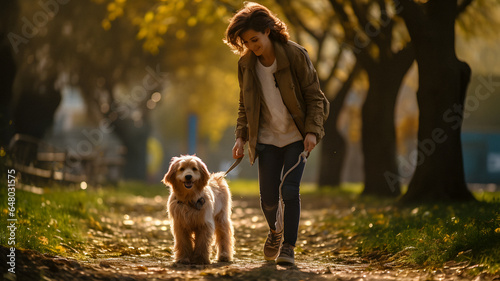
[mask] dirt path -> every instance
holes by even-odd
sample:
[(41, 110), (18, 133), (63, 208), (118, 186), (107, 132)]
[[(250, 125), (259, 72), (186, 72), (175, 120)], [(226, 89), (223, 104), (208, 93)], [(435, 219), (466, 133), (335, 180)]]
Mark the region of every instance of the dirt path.
[[(236, 251), (233, 263), (214, 263), (206, 266), (184, 265), (175, 265), (172, 261), (172, 239), (165, 209), (165, 197), (148, 198), (136, 197), (120, 201), (106, 200), (112, 207), (112, 212), (100, 215), (102, 220), (93, 222), (88, 234), (88, 247), (82, 254), (88, 258), (79, 260), (67, 258), (44, 256), (28, 251), (18, 253), (17, 280), (217, 280), (221, 279), (230, 280), (472, 280), (462, 274), (463, 265), (451, 265), (439, 270), (433, 271), (400, 267), (387, 259), (383, 262), (363, 259), (356, 254), (353, 237), (341, 229), (332, 229), (321, 220), (327, 216), (344, 216), (350, 212), (349, 202), (337, 202), (333, 199), (303, 196), (301, 223), (296, 251), (296, 267), (283, 267), (263, 260), (261, 251), (267, 231), (256, 197), (234, 198), (233, 219), (236, 241)], [(475, 281), (492, 279), (487, 276), (476, 276)], [(5, 274), (4, 280), (15, 280), (13, 275)]]

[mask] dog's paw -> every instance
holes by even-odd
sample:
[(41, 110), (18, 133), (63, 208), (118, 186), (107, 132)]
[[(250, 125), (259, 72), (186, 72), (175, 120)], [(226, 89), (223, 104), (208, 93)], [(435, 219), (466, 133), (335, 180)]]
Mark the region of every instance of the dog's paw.
[(196, 264), (210, 264), (210, 260), (207, 258), (201, 256), (197, 256), (193, 258), (193, 263)]
[(229, 256), (220, 256), (218, 260), (220, 262), (231, 262), (231, 260)]
[(173, 262), (176, 264), (190, 264), (191, 262), (189, 258), (187, 257), (183, 258), (181, 258)]

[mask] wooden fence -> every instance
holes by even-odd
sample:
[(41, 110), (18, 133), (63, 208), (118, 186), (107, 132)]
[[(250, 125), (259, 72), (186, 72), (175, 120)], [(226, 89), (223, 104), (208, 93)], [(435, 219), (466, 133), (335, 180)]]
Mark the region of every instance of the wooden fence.
[(31, 136), (20, 134), (16, 134), (11, 140), (8, 152), (9, 156), (7, 165), (15, 169), (20, 178), (21, 183), (39, 185), (55, 183), (62, 184), (68, 184), (85, 182), (90, 185), (107, 184), (115, 184), (121, 179), (122, 175), (121, 171), (125, 161), (124, 156), (127, 150), (122, 146), (113, 147), (105, 150), (101, 149), (97, 149), (83, 156), (80, 155), (76, 158), (70, 154), (67, 150), (62, 150)]

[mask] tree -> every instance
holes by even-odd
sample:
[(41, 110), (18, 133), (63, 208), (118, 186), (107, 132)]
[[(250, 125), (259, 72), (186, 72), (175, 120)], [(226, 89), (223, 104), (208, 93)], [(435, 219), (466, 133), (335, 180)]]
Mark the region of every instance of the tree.
[[(159, 118), (172, 119), (171, 125), (161, 128), (166, 137), (171, 131), (169, 127), (174, 127), (181, 132), (185, 129), (188, 115), (198, 115), (200, 122), (200, 135), (215, 143), (219, 141), (224, 131), (235, 123), (234, 111), (237, 106), (237, 77), (234, 68), (237, 63), (237, 57), (230, 54), (229, 50), (222, 40), (229, 16), (230, 4), (214, 1), (196, 1), (192, 0), (170, 1), (158, 1), (154, 5), (140, 1), (128, 1), (100, 0), (105, 3), (109, 12), (103, 21), (103, 26), (112, 28), (117, 20), (124, 20), (137, 27), (136, 36), (146, 52), (156, 56), (161, 65), (168, 69), (168, 93), (163, 94), (169, 98), (169, 104), (164, 104)], [(117, 17), (114, 10), (121, 11)]]
[[(336, 0), (330, 0), (331, 5), (341, 20), (346, 43), (352, 47), (357, 59), (368, 75), (369, 87), (362, 111), (362, 144), (364, 159), (365, 186), (363, 191), (364, 195), (371, 195), (395, 197), (400, 195), (400, 184), (398, 168), (396, 161), (395, 104), (402, 81), (414, 59), (411, 45), (403, 45), (404, 39), (393, 36), (399, 23), (393, 18), (398, 11), (398, 6), (388, 9), (385, 0), (381, 0), (372, 2), (350, 1), (350, 7)], [(396, 175), (389, 179), (388, 175)]]
[[(110, 35), (100, 29), (100, 19), (108, 12), (92, 2), (88, 6), (78, 2), (41, 1), (34, 6), (28, 1), (21, 1), (22, 15), (19, 26), (12, 32), (23, 40), (12, 41), (12, 47), (16, 50), (20, 69), (18, 78), (14, 120), (16, 132), (42, 138), (52, 125), (55, 112), (61, 99), (61, 90), (70, 88), (79, 90), (86, 103), (89, 119), (97, 125), (104, 117), (117, 136), (121, 138), (128, 151), (124, 174), (132, 178), (145, 178), (146, 154), (144, 149), (134, 155), (134, 148), (144, 146), (148, 135), (147, 130), (129, 135), (121, 134), (123, 127), (130, 131), (136, 129), (147, 129), (148, 119), (145, 103), (155, 89), (151, 89), (140, 98), (128, 99), (126, 104), (110, 100), (106, 90), (113, 88), (118, 82), (140, 80), (146, 73), (132, 77), (136, 68), (143, 69), (147, 65), (154, 65), (148, 58), (143, 56), (141, 47), (131, 35), (131, 25), (122, 25), (121, 30)], [(72, 167), (84, 157), (93, 155), (103, 143), (93, 140), (93, 145), (83, 152), (72, 153), (68, 162)], [(127, 121), (133, 118), (135, 123), (131, 127)]]
[(2, 66), (0, 69), (0, 151), (0, 157), (4, 158), (3, 155), (8, 146), (12, 133), (12, 126), (10, 122), (12, 119), (12, 113), (9, 106), (13, 97), (13, 85), (17, 68), (13, 53), (7, 37), (15, 25), (15, 21), (19, 13), (19, 9), (17, 0), (11, 1), (3, 1), (0, 5), (0, 65)]
[[(314, 65), (318, 71), (320, 84), (330, 102), (330, 115), (324, 126), (325, 135), (321, 143), (319, 176), (318, 183), (319, 187), (340, 187), (342, 169), (346, 153), (346, 143), (337, 126), (339, 116), (345, 100), (353, 82), (359, 73), (359, 64), (351, 64), (344, 58), (352, 55), (350, 49), (342, 47), (341, 42), (342, 38), (339, 33), (339, 20), (335, 17), (333, 9), (327, 1), (317, 1), (312, 3), (308, 1), (293, 1), (277, 0), (291, 26), (295, 38), (299, 43), (308, 46)], [(331, 48), (332, 44), (336, 44), (336, 48)]]
[[(22, 20), (14, 19), (20, 25), (9, 30), (17, 35), (15, 43), (8, 46), (15, 49), (20, 69), (17, 84), (18, 94), (8, 106), (17, 108), (15, 122), (17, 131), (41, 137), (51, 125), (55, 110), (60, 99), (60, 90), (68, 87), (80, 91), (85, 101), (89, 119), (96, 125), (103, 121), (128, 149), (124, 176), (144, 180), (146, 163), (146, 143), (150, 134), (152, 109), (160, 113), (153, 116), (165, 124), (176, 124), (174, 128), (166, 126), (160, 128), (168, 138), (177, 138), (182, 132), (183, 117), (191, 113), (200, 114), (201, 134), (216, 143), (227, 126), (235, 122), (234, 113), (238, 99), (226, 97), (236, 92), (237, 80), (234, 68), (237, 58), (231, 55), (221, 39), (225, 27), (226, 9), (212, 1), (159, 1), (155, 3), (140, 1), (102, 0), (91, 0), (85, 3), (75, 2), (43, 1), (34, 5), (25, 0), (21, 2)], [(5, 8), (6, 15), (14, 15), (11, 9)], [(8, 1), (7, 6), (16, 1)]]
[(417, 167), (408, 187), (408, 192), (402, 197), (402, 202), (426, 202), (434, 200), (472, 200), (473, 196), (467, 188), (465, 181), (462, 155), (461, 136), (464, 103), (471, 72), (468, 65), (457, 58), (455, 50), (455, 20), (459, 11), (463, 11), (471, 1), (463, 1), (459, 7), (456, 0), (430, 0), (424, 4), (418, 4), (411, 0), (399, 1), (403, 8), (401, 14), (405, 22), (414, 45), (419, 75), (419, 88), (417, 94), (417, 99), (420, 112), (419, 118)]
[(327, 186), (339, 187), (341, 183), (341, 174), (346, 154), (347, 143), (337, 127), (339, 116), (345, 100), (353, 84), (359, 73), (361, 68), (359, 63), (355, 63), (348, 77), (337, 92), (334, 99), (330, 101), (330, 109), (333, 114), (330, 115), (325, 124), (325, 137), (321, 148), (320, 171), (320, 175), (318, 184), (320, 187)]
[[(149, 116), (153, 107), (157, 113), (151, 117), (161, 124), (159, 130), (165, 139), (182, 139), (186, 132), (188, 116), (193, 115), (199, 117), (199, 134), (215, 143), (219, 141), (224, 130), (235, 121), (234, 114), (238, 99), (227, 98), (231, 93), (236, 93), (237, 81), (236, 74), (232, 74), (237, 57), (232, 57), (221, 39), (226, 24), (223, 20), (227, 13), (226, 9), (212, 1), (158, 1), (154, 3), (140, 1), (94, 0), (108, 12), (100, 16), (103, 36), (111, 37), (114, 42), (124, 42), (124, 46), (113, 52), (113, 44), (104, 45), (113, 63), (117, 67), (117, 71), (103, 71), (98, 79), (105, 81), (103, 86), (91, 100), (94, 108), (102, 109), (103, 103), (107, 104), (105, 112), (101, 112), (106, 118), (113, 121), (118, 134), (131, 153), (141, 157), (142, 168), (145, 174), (146, 143), (151, 127)], [(157, 88), (151, 88), (143, 83), (153, 77), (146, 77), (151, 71), (163, 81), (157, 81)], [(148, 90), (144, 99), (137, 99), (133, 89), (140, 91)], [(150, 97), (155, 93), (161, 96), (162, 103), (156, 105)], [(128, 118), (118, 118), (123, 111), (123, 107), (130, 113)], [(133, 91), (119, 91), (117, 85), (124, 85)], [(181, 153), (187, 153), (186, 149), (181, 147)], [(139, 125), (134, 119), (139, 115)], [(136, 168), (129, 175), (140, 170)], [(96, 85), (96, 81), (87, 84)], [(133, 81), (134, 85), (124, 81)]]

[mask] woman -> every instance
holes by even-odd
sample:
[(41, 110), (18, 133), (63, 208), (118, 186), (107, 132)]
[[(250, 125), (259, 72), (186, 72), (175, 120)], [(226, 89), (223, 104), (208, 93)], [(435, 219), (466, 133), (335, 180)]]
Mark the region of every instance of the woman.
[(294, 264), (294, 249), (297, 238), (300, 214), (300, 200), (299, 187), (305, 164), (301, 161), (299, 165), (288, 174), (284, 180), (281, 192), (285, 207), (283, 217), (284, 230), (278, 233), (276, 229), (276, 214), (278, 207), (282, 171), (286, 172), (298, 162), (299, 156), (304, 151), (311, 152), (324, 135), (323, 125), (328, 115), (329, 103), (320, 89), (318, 77), (306, 50), (301, 46), (289, 40), (287, 26), (265, 7), (255, 3), (248, 3), (231, 18), (225, 36), (225, 42), (233, 51), (241, 56), (238, 65), (238, 76), (240, 88), (240, 95), (235, 144), (233, 148), (233, 159), (244, 157), (244, 146), (247, 141), (251, 165), (258, 159), (259, 180), (261, 207), (270, 229), (264, 248), (264, 256), (266, 260), (275, 260), (280, 264)]

